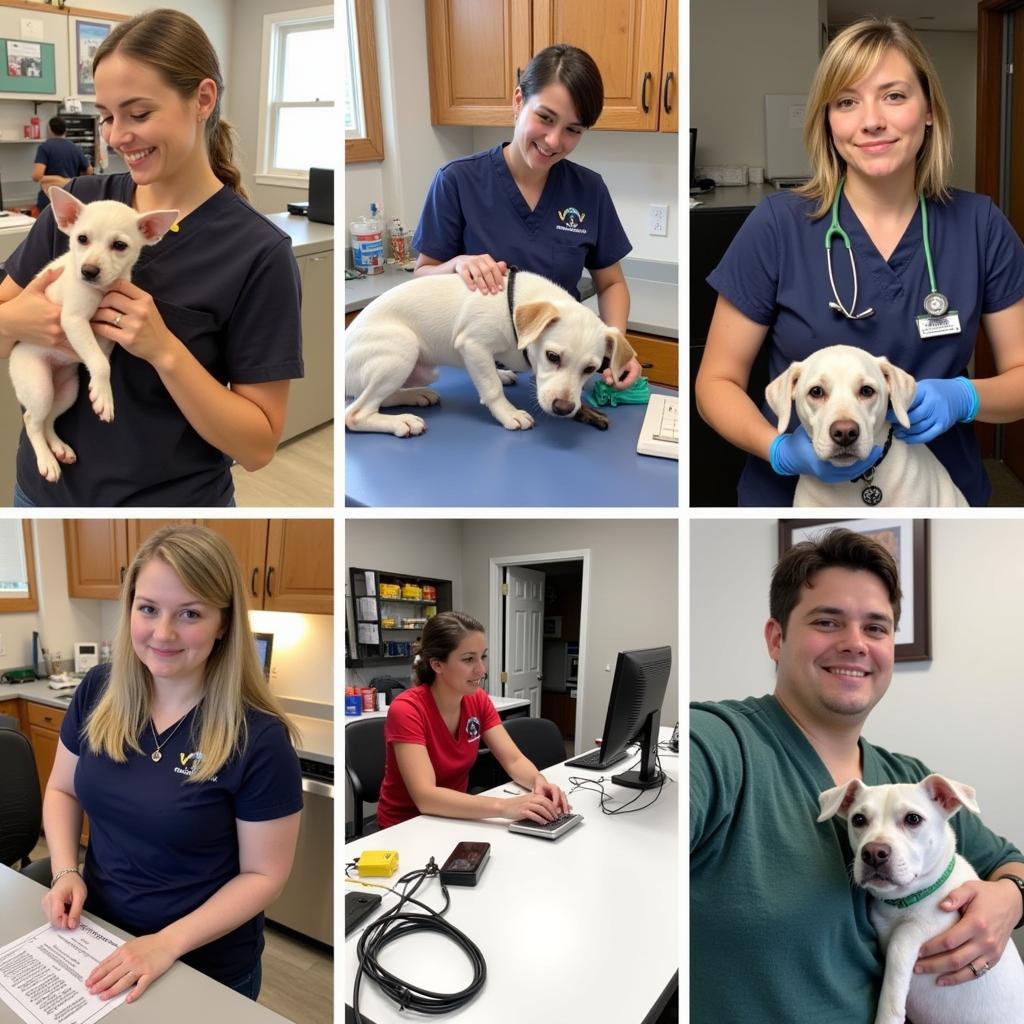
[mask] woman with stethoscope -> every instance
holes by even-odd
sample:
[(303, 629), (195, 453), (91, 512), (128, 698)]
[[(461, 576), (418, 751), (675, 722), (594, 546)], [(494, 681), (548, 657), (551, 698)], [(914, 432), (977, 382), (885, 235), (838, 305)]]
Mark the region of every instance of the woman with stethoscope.
[[(907, 26), (898, 20), (867, 18), (846, 27), (825, 50), (811, 88), (804, 133), (814, 174), (802, 189), (770, 195), (750, 214), (708, 282), (720, 293), (695, 389), (700, 414), (727, 440), (751, 453), (739, 484), (739, 505), (790, 506), (798, 474), (810, 474), (832, 481), (856, 479), (883, 455), (879, 447), (865, 461), (841, 470), (817, 458), (802, 427), (778, 436), (770, 410), (759, 410), (745, 393), (750, 370), (765, 338), (769, 343), (769, 380), (822, 346), (847, 343), (886, 357), (918, 379), (909, 428), (895, 427), (895, 435), (910, 443), (928, 443), (972, 505), (985, 505), (991, 492), (970, 424), (975, 419), (994, 424), (1024, 418), (1024, 245), (989, 198), (947, 187), (951, 148), (949, 116), (934, 67)], [(966, 376), (979, 324), (983, 325), (994, 352), (998, 376), (972, 381)]]

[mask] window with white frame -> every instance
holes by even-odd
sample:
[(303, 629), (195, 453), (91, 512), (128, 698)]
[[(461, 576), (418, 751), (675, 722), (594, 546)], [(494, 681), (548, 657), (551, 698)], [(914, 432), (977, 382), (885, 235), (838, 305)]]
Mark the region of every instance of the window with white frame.
[(335, 122), (335, 73), (337, 59), (332, 6), (284, 12), (265, 16), (263, 47), (263, 101), (261, 105), (258, 178), (306, 184), (310, 167), (334, 168), (339, 158)]

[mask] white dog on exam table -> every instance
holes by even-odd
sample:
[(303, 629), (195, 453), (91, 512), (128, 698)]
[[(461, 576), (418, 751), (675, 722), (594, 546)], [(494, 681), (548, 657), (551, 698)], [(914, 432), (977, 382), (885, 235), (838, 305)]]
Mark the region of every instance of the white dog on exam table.
[(910, 445), (892, 436), (886, 417), (889, 403), (900, 425), (909, 426), (907, 411), (915, 395), (915, 378), (886, 359), (851, 346), (839, 345), (822, 348), (803, 361), (794, 363), (766, 387), (766, 400), (778, 418), (778, 432), (783, 434), (789, 422), (791, 405), (795, 405), (797, 417), (810, 437), (816, 454), (836, 466), (847, 466), (866, 458), (876, 445), (883, 446), (883, 455), (868, 478), (833, 485), (806, 474), (799, 477), (793, 506), (834, 507), (857, 507), (864, 505), (921, 507), (969, 505), (943, 466), (925, 444)]
[(64, 272), (46, 288), (45, 297), (61, 307), (61, 326), (74, 352), (20, 341), (15, 344), (9, 359), (9, 371), (17, 398), (24, 409), (25, 431), (35, 453), (40, 474), (51, 483), (60, 478), (60, 462), (75, 462), (75, 452), (55, 434), (54, 420), (72, 406), (78, 394), (78, 363), (84, 363), (89, 373), (89, 394), (93, 409), (104, 423), (113, 420), (114, 411), (109, 360), (113, 342), (95, 336), (89, 323), (106, 293), (117, 280), (128, 277), (144, 246), (156, 244), (177, 220), (178, 211), (156, 211), (140, 214), (126, 204), (108, 199), (85, 204), (56, 185), (48, 190), (57, 227), (71, 238), (69, 251), (46, 266), (42, 272), (61, 266)]
[(916, 1024), (1024, 1024), (1024, 963), (1011, 939), (996, 964), (975, 966), (978, 978), (960, 985), (939, 987), (936, 974), (913, 974), (922, 944), (951, 927), (958, 918), (953, 913), (939, 909), (940, 902), (962, 883), (979, 878), (970, 864), (955, 850), (955, 835), (948, 821), (961, 807), (978, 812), (973, 788), (932, 774), (917, 784), (866, 786), (858, 779), (821, 793), (819, 823), (837, 816), (845, 819), (854, 856), (853, 880), (871, 894), (869, 914), (885, 955), (885, 973), (874, 1024), (903, 1024), (907, 1016)]
[(504, 290), (493, 295), (469, 289), (459, 275), (436, 275), (410, 280), (384, 293), (367, 306), (346, 331), (346, 395), (355, 396), (344, 417), (349, 430), (391, 433), (404, 438), (426, 430), (424, 419), (412, 414), (382, 414), (380, 407), (407, 405), (426, 406), (437, 404), (440, 396), (423, 386), (437, 379), (436, 366), (465, 366), (481, 398), (496, 420), (511, 431), (533, 427), (532, 415), (514, 406), (503, 394), (503, 385), (515, 382), (515, 371), (533, 371), (536, 376), (536, 399), (544, 413), (572, 418), (581, 410), (581, 387), (608, 356), (614, 376), (618, 379), (635, 353), (621, 331), (607, 326), (592, 312), (557, 285), (534, 273), (509, 271)]

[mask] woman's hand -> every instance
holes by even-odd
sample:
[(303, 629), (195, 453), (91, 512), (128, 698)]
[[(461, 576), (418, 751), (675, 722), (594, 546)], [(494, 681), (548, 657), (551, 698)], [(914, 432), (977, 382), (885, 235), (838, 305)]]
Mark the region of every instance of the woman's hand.
[(470, 290), (479, 290), (484, 293), (495, 294), (504, 288), (504, 276), (508, 269), (506, 261), (495, 261), (489, 254), (480, 255), (461, 255), (455, 258), (453, 266), (454, 272), (462, 278)]
[(533, 793), (546, 797), (553, 803), (559, 815), (569, 813), (571, 809), (566, 794), (557, 786), (545, 780), (539, 776), (533, 787)]
[(42, 900), (42, 908), (51, 926), (60, 929), (72, 929), (77, 928), (87, 893), (87, 888), (81, 876), (75, 872), (69, 872), (61, 877), (46, 893)]
[[(906, 413), (910, 421), (909, 429), (897, 424), (894, 430), (894, 437), (911, 444), (927, 443), (944, 433), (958, 422), (971, 422), (977, 413), (979, 398), (973, 384), (965, 377), (950, 379), (926, 379), (917, 381), (914, 398)], [(894, 414), (890, 411), (888, 418), (891, 423), (895, 421)]]
[[(994, 966), (1000, 959), (1020, 916), (1020, 892), (1011, 890), (1011, 885), (999, 886), (997, 881), (979, 881), (966, 882), (954, 890), (939, 904), (939, 910), (960, 911), (960, 920), (921, 947), (914, 973), (938, 973), (937, 985), (944, 986), (973, 981), (983, 975), (985, 966)], [(975, 971), (971, 971), (969, 964), (975, 964)]]
[(620, 380), (614, 380), (610, 366), (604, 370), (602, 376), (606, 384), (617, 390), (624, 390), (630, 387), (635, 382), (642, 372), (642, 367), (638, 359), (634, 356), (627, 365), (626, 372)]
[(525, 795), (504, 800), (505, 809), (502, 816), (514, 821), (526, 819), (542, 824), (549, 822), (560, 816), (560, 810), (554, 801), (548, 796), (542, 793), (532, 792)]
[(778, 474), (784, 476), (812, 475), (826, 483), (840, 483), (854, 480), (871, 467), (882, 454), (882, 448), (876, 445), (865, 459), (846, 467), (836, 467), (829, 461), (820, 459), (815, 452), (811, 440), (801, 424), (792, 433), (779, 435), (772, 443), (769, 460), (773, 470)]
[(115, 342), (131, 354), (152, 364), (158, 369), (161, 359), (171, 354), (180, 343), (166, 326), (151, 295), (127, 280), (117, 280), (105, 295), (91, 322), (95, 335)]
[(45, 297), (45, 290), (63, 273), (63, 266), (44, 271), (31, 281), (19, 294), (2, 305), (0, 315), (3, 333), (13, 340), (24, 341), (42, 346), (63, 348), (74, 354), (68, 343), (60, 321), (61, 307)]
[(90, 994), (109, 999), (134, 986), (125, 1001), (132, 1002), (138, 999), (148, 986), (170, 968), (176, 958), (168, 940), (158, 933), (129, 940), (97, 965), (85, 980), (85, 985)]

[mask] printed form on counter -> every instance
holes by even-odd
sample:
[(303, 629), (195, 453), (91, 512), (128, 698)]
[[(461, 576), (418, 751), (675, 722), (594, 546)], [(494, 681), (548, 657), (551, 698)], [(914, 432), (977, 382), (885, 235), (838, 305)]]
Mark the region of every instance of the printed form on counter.
[(122, 939), (83, 917), (75, 930), (58, 930), (47, 924), (0, 948), (0, 999), (28, 1024), (90, 1024), (100, 1019), (123, 1002), (128, 992), (107, 1000), (89, 994), (83, 982), (96, 966), (124, 943)]

